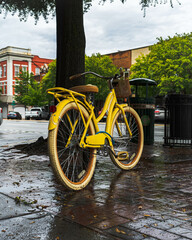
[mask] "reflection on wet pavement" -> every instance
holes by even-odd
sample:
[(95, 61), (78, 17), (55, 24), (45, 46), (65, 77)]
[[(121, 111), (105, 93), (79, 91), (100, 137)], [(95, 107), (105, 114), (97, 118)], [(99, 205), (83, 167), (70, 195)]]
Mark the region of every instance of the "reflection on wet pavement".
[[(1, 149), (0, 156), (0, 193), (13, 198), (18, 197), (22, 200), (20, 204), (26, 203), (30, 204), (28, 208), (33, 207), (37, 212), (26, 215), (25, 211), (17, 217), (8, 219), (0, 215), (0, 239), (20, 239), (21, 235), (17, 235), (18, 229), (21, 229), (27, 238), (22, 239), (116, 239), (192, 239), (192, 189), (191, 185), (192, 179), (192, 161), (179, 161), (174, 163), (157, 161), (163, 155), (157, 152), (151, 153), (148, 159), (145, 154), (134, 170), (126, 172), (120, 170), (115, 167), (109, 158), (104, 158), (98, 157), (98, 160), (95, 173), (90, 185), (85, 189), (79, 192), (73, 192), (65, 189), (56, 182), (49, 164), (49, 160), (47, 156), (28, 156), (16, 150), (12, 150), (4, 152)], [(17, 218), (18, 222), (14, 221)]]

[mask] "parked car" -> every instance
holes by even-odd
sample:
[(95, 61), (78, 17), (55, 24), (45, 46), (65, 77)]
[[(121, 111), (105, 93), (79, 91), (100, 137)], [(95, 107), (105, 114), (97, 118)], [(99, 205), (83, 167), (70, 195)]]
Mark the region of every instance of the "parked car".
[(155, 121), (158, 122), (156, 121), (161, 121), (161, 122), (165, 121), (165, 109), (163, 107), (159, 107), (159, 105), (155, 110)]
[(31, 112), (32, 111), (25, 111), (25, 120), (30, 120)]
[(22, 118), (21, 114), (19, 112), (11, 111), (10, 111), (7, 116), (7, 119), (17, 119), (21, 120)]
[(30, 111), (26, 111), (25, 114), (25, 119), (27, 120), (31, 118), (32, 119), (44, 119), (48, 120), (49, 118), (49, 112), (44, 109), (46, 108), (38, 107), (32, 107)]
[(2, 124), (3, 120), (3, 111), (1, 107), (0, 109), (0, 126)]

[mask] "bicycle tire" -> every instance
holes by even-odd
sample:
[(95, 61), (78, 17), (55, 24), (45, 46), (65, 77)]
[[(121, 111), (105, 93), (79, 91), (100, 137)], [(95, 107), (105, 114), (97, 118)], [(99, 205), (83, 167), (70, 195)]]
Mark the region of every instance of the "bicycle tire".
[[(140, 117), (139, 117), (137, 113), (133, 108), (129, 107), (124, 107), (125, 114), (130, 128), (133, 135), (130, 137), (127, 130), (121, 110), (118, 111), (115, 115), (112, 122), (111, 132), (111, 136), (113, 137), (113, 150), (115, 154), (111, 153), (110, 154), (111, 159), (115, 165), (121, 169), (125, 170), (129, 170), (133, 168), (139, 161), (143, 150), (144, 140), (143, 128)], [(120, 152), (124, 152), (124, 151), (128, 152), (128, 156), (127, 159), (119, 159), (117, 156), (119, 151)], [(120, 129), (122, 136), (120, 136), (118, 132), (118, 128)]]
[[(96, 149), (86, 149), (80, 148), (79, 144), (84, 128), (80, 112), (75, 102), (70, 102), (64, 106), (60, 113), (59, 120), (55, 129), (49, 131), (48, 142), (48, 146), (51, 165), (56, 176), (60, 183), (66, 187), (73, 190), (80, 190), (86, 187), (89, 182), (90, 182), (94, 172), (96, 161)], [(89, 117), (88, 111), (80, 104), (78, 104), (86, 121)], [(95, 134), (95, 128), (91, 119), (88, 130), (88, 134)], [(76, 126), (72, 135), (70, 135), (72, 130), (70, 122)], [(68, 142), (69, 137), (71, 137), (70, 144)]]

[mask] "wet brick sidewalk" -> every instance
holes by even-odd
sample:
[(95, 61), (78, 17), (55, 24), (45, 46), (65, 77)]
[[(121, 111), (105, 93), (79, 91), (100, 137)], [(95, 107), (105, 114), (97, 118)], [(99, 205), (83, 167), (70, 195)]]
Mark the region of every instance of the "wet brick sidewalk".
[[(0, 152), (0, 203), (1, 210), (0, 219), (0, 239), (4, 240), (9, 239), (45, 239), (49, 240), (82, 239), (121, 239), (138, 240), (142, 239), (149, 240), (157, 239), (168, 240), (192, 239), (192, 174), (192, 149), (170, 148), (165, 148), (157, 144), (153, 146), (146, 146), (141, 160), (134, 170), (123, 172), (115, 167), (109, 158), (104, 158), (98, 157), (98, 161), (94, 177), (90, 184), (86, 189), (79, 192), (73, 192), (66, 190), (61, 186), (57, 184), (52, 173), (47, 156), (28, 156), (15, 150)], [(14, 198), (19, 197), (20, 205), (16, 204)], [(23, 205), (30, 202), (30, 205)]]

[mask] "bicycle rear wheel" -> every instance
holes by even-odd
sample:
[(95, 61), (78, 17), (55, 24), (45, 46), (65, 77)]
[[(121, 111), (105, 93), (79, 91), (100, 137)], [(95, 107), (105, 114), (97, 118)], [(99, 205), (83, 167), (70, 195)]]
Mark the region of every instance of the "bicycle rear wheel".
[[(130, 107), (125, 107), (124, 109), (125, 113), (130, 129), (132, 133), (132, 136), (129, 135), (125, 122), (125, 121), (122, 113), (120, 109), (116, 114), (113, 120), (111, 130), (111, 135), (113, 138), (113, 150), (115, 154), (110, 153), (110, 156), (115, 165), (122, 169), (127, 170), (132, 169), (138, 162), (141, 156), (143, 149), (144, 140), (143, 133), (143, 127), (140, 118), (136, 112), (135, 110)], [(117, 157), (118, 153), (122, 153), (122, 157)], [(127, 157), (125, 157), (125, 152), (128, 152)]]
[[(82, 118), (79, 110), (74, 102), (71, 102), (65, 105), (60, 114), (58, 123), (56, 128), (49, 131), (48, 143), (50, 159), (53, 170), (58, 180), (65, 186), (70, 189), (79, 190), (85, 187), (90, 181), (93, 175), (95, 167), (96, 161), (96, 149), (84, 149), (79, 146), (79, 143), (84, 130), (84, 126)], [(80, 104), (79, 106), (85, 119), (85, 121), (89, 118), (89, 114), (85, 108)], [(95, 129), (92, 121), (91, 120), (88, 130), (87, 134), (91, 135), (95, 133)]]

